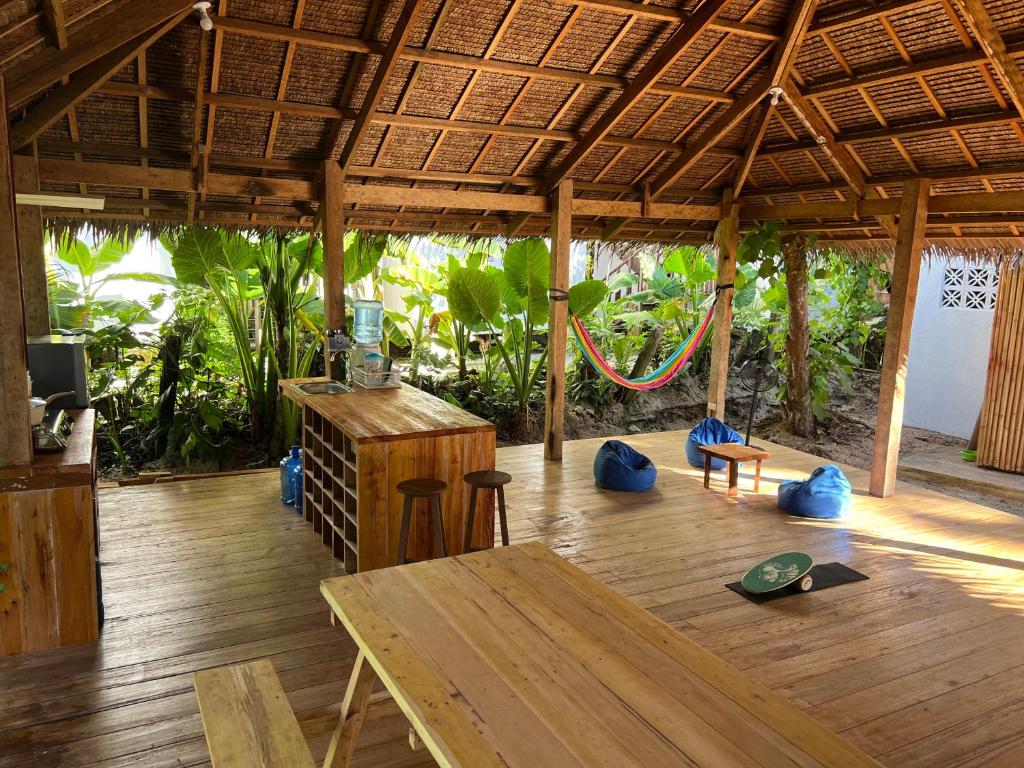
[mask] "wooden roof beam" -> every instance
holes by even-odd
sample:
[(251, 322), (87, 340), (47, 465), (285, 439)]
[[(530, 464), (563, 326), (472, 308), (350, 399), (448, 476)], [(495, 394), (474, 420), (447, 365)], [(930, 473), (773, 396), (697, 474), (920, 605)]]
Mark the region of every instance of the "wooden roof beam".
[(863, 3), (864, 7), (853, 12), (844, 12), (818, 19), (809, 27), (808, 34), (813, 35), (826, 33), (856, 25), (898, 13), (905, 12), (932, 5), (937, 5), (939, 0), (893, 0), (889, 2), (876, 4)]
[[(553, 0), (557, 3), (595, 10), (676, 24), (687, 23), (693, 16), (681, 10), (630, 0)], [(742, 22), (723, 19), (716, 19), (710, 26), (716, 31), (769, 41), (776, 41), (779, 37), (776, 31), (768, 27)]]
[(773, 87), (777, 87), (786, 80), (817, 5), (817, 0), (795, 0), (787, 19), (786, 26), (775, 52), (768, 72), (704, 131), (696, 141), (680, 153), (678, 157), (650, 182), (650, 193), (653, 198), (661, 194), (684, 173), (695, 165), (706, 152), (737, 126)]
[(373, 79), (341, 153), (339, 163), (343, 174), (349, 169), (355, 152), (366, 133), (372, 116), (376, 111), (385, 87), (396, 67), (400, 54), (412, 30), (422, 4), (421, 0), (406, 0), (380, 61), (374, 73)]
[(46, 22), (58, 50), (65, 50), (68, 46), (68, 41), (66, 27), (66, 22), (63, 4), (63, 0), (43, 0), (42, 5)]
[(87, 23), (69, 37), (67, 47), (62, 50), (55, 48), (45, 50), (18, 63), (5, 74), (10, 84), (8, 110), (10, 111), (23, 105), (37, 94), (75, 72), (109, 55), (171, 19), (191, 11), (192, 0), (149, 0), (145, 3), (128, 0), (118, 13), (104, 16)]
[(752, 118), (750, 127), (747, 134), (744, 153), (738, 164), (734, 175), (732, 188), (734, 197), (739, 195), (748, 177), (762, 140), (767, 129), (774, 108), (763, 104), (758, 113)]
[[(626, 79), (618, 76), (539, 66), (406, 46), (401, 50), (401, 58), (420, 63), (448, 66), (461, 69), (614, 89), (623, 89), (629, 84)], [(218, 17), (216, 28), (223, 31), (283, 42), (295, 41), (302, 44), (332, 50), (368, 54), (383, 55), (384, 46), (374, 41), (365, 41), (358, 38), (324, 33), (227, 17)], [(731, 97), (716, 90), (657, 83), (650, 88), (650, 92), (662, 95), (671, 95), (719, 103), (732, 103)]]
[(961, 12), (972, 34), (977, 40), (1007, 92), (1019, 115), (1024, 117), (1024, 74), (1010, 54), (1004, 40), (983, 4), (980, 0), (954, 0)]
[[(1021, 119), (1014, 112), (996, 112), (914, 124), (836, 134), (833, 138), (838, 145), (851, 145), (916, 136), (932, 133), (1014, 123)], [(778, 144), (762, 148), (761, 156), (770, 156), (804, 151), (817, 147), (817, 142)]]
[[(809, 97), (818, 97), (853, 91), (910, 79), (916, 79), (984, 64), (988, 61), (985, 52), (977, 50), (970, 50), (962, 53), (922, 60), (912, 64), (896, 67), (889, 66), (853, 77), (811, 85), (804, 89), (804, 94)], [(1024, 42), (1013, 42), (1006, 45), (1006, 56), (1010, 59), (1020, 58), (1024, 53)]]
[(576, 167), (625, 115), (674, 64), (679, 58), (707, 28), (730, 0), (705, 0), (697, 9), (655, 53), (640, 70), (637, 75), (603, 113), (585, 135), (581, 137), (541, 186), (541, 193), (551, 192), (565, 179), (569, 177)]
[(60, 86), (32, 108), (11, 130), (12, 149), (17, 150), (29, 144), (53, 123), (71, 110), (84, 99), (171, 29), (190, 13), (190, 9), (184, 11), (95, 60), (69, 77), (67, 83)]

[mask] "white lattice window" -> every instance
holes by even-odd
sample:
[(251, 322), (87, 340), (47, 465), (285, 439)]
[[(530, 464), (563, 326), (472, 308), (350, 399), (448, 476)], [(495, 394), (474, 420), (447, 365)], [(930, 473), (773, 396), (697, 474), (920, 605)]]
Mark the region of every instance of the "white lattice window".
[(945, 267), (941, 303), (942, 308), (973, 310), (993, 310), (995, 307), (999, 278), (998, 270), (991, 266), (970, 265)]

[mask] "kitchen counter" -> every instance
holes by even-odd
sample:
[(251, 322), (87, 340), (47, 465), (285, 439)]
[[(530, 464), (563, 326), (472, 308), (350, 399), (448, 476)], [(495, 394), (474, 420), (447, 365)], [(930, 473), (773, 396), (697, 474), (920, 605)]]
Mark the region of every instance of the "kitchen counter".
[(60, 453), (36, 454), (31, 464), (0, 468), (0, 563), (11, 563), (10, 568), (0, 579), (6, 590), (0, 594), (0, 656), (37, 651), (97, 640), (100, 629), (100, 597), (97, 565), (98, 541), (95, 472), (95, 411), (88, 409), (70, 412), (74, 420), (68, 446)]
[(330, 380), (322, 377), (281, 381), (281, 388), (284, 395), (298, 404), (307, 405), (334, 423), (344, 423), (346, 432), (359, 444), (402, 439), (410, 435), (427, 436), (441, 436), (474, 431), (495, 431), (493, 424), (413, 386), (402, 384), (401, 388), (376, 389), (372, 390), (355, 387), (352, 392), (330, 395), (313, 395), (302, 392), (297, 386), (305, 383)]
[[(300, 391), (299, 384), (327, 379), (311, 378), (280, 381), (282, 393), (302, 408), (303, 514), (351, 573), (396, 564), (403, 499), (394, 486), (403, 480), (427, 478), (444, 480), (448, 487), (441, 500), (445, 542), (449, 554), (461, 554), (470, 490), (462, 478), (468, 472), (495, 469), (495, 425), (410, 385), (385, 389), (356, 389), (347, 393), (313, 395)], [(413, 515), (409, 547), (410, 559), (430, 557), (433, 532), (424, 500), (419, 501)], [(479, 548), (494, 546), (494, 500), (490, 493), (480, 494), (472, 545)]]

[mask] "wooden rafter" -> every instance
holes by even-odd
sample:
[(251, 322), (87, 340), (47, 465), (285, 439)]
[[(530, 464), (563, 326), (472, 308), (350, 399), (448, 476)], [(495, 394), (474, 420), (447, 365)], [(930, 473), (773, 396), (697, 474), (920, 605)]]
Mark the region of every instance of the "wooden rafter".
[(365, 135), (369, 125), (371, 117), (376, 111), (384, 90), (399, 60), (399, 53), (404, 46), (412, 30), (422, 4), (421, 0), (406, 0), (389, 40), (375, 71), (374, 76), (341, 154), (339, 161), (343, 175), (352, 163), (354, 153)]
[(63, 0), (43, 0), (42, 5), (47, 24), (54, 41), (55, 46), (60, 50), (66, 49), (68, 45), (65, 14), (64, 11)]
[(733, 178), (733, 186), (730, 192), (730, 197), (734, 196), (738, 197), (748, 177), (759, 147), (769, 124), (770, 106), (766, 104), (762, 104), (757, 113), (753, 116), (745, 141), (745, 147), (743, 156), (740, 160)]
[[(280, 103), (284, 101), (286, 96), (297, 44), (294, 40), (287, 43), (285, 55), (278, 84), (276, 100)], [(282, 114), (280, 111), (274, 110), (272, 115), (264, 152), (264, 157), (269, 160), (273, 157), (276, 140)], [(293, 15), (292, 28), (297, 29), (301, 26), (306, 0), (297, 0)], [(259, 197), (254, 200), (257, 205), (261, 202)], [(261, 171), (264, 175), (267, 171)], [(255, 221), (255, 215), (251, 220)]]
[[(407, 46), (402, 50), (400, 58), (415, 62), (511, 76), (533, 78), (573, 84), (620, 90), (628, 85), (626, 78), (598, 73), (582, 72), (555, 67), (544, 67)], [(363, 54), (380, 55), (384, 54), (384, 45), (375, 41), (303, 30), (293, 30), (289, 27), (248, 21), (229, 17), (217, 20), (222, 30), (286, 43), (293, 39), (302, 44), (331, 50)], [(650, 88), (650, 93), (681, 96), (718, 103), (730, 103), (731, 99), (717, 90), (692, 87), (687, 88), (658, 82)]]
[(206, 83), (205, 84), (210, 42), (210, 32), (203, 30), (199, 30), (199, 37), (197, 63), (197, 74), (194, 95), (194, 101), (192, 135), (192, 144), (190, 158), (191, 166), (198, 179), (197, 194), (189, 194), (188, 219), (189, 223), (195, 223), (197, 196), (206, 191), (206, 177), (204, 159), (208, 156), (202, 146), (202, 130), (204, 114)]
[(48, 127), (90, 94), (97, 90), (103, 83), (119, 71), (129, 62), (181, 21), (190, 11), (182, 11), (150, 30), (130, 40), (119, 47), (92, 61), (69, 77), (66, 84), (62, 84), (31, 109), (11, 130), (12, 147), (16, 150), (28, 145)]
[[(219, 0), (217, 7), (218, 16), (213, 31), (213, 49), (209, 88), (205, 96), (205, 100), (207, 104), (205, 139), (201, 148), (200, 167), (208, 167), (211, 160), (215, 138), (216, 115), (218, 104), (216, 100), (219, 91), (220, 75), (224, 37), (223, 31), (220, 27), (220, 21), (228, 13), (228, 0)], [(199, 204), (205, 202), (207, 194), (205, 190), (199, 190)], [(196, 216), (202, 218), (202, 210)]]
[(698, 140), (683, 152), (649, 183), (651, 195), (655, 197), (664, 192), (678, 177), (695, 164), (716, 143), (738, 125), (766, 94), (770, 88), (777, 86), (786, 79), (817, 5), (817, 0), (796, 0), (789, 14), (785, 28), (768, 71), (751, 88), (748, 92), (730, 107), (703, 132)]
[(48, 87), (120, 49), (153, 29), (191, 9), (191, 0), (150, 0), (146, 2), (128, 2), (119, 13), (88, 22), (69, 37), (66, 49), (51, 48), (24, 60), (5, 73), (10, 86), (8, 110), (17, 108)]
[(706, 29), (727, 4), (729, 0), (705, 0), (694, 13), (657, 51), (648, 61), (636, 76), (589, 130), (573, 147), (549, 176), (542, 188), (542, 192), (549, 192), (572, 173), (574, 169), (587, 155), (670, 68)]
[(1016, 62), (1010, 54), (1003, 38), (981, 0), (955, 0), (972, 34), (977, 40), (999, 79), (1003, 84), (1018, 114), (1024, 118), (1024, 75)]

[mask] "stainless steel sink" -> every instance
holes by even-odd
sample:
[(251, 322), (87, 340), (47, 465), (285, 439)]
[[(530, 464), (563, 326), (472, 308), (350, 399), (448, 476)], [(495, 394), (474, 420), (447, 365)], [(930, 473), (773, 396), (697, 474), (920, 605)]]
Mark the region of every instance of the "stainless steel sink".
[(352, 391), (350, 387), (334, 381), (317, 381), (297, 385), (298, 389), (307, 394), (315, 395), (348, 393)]

